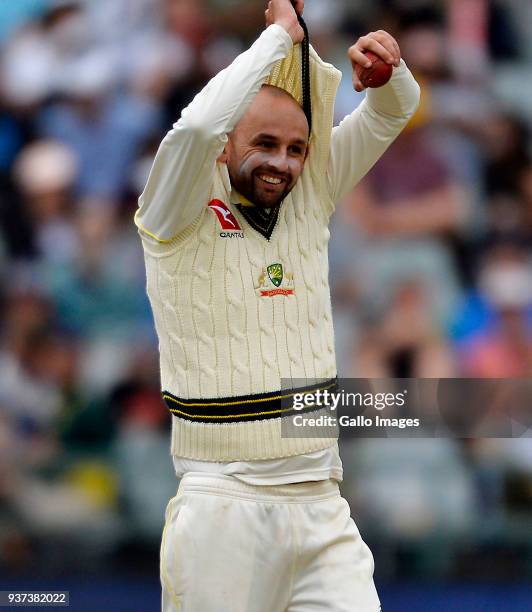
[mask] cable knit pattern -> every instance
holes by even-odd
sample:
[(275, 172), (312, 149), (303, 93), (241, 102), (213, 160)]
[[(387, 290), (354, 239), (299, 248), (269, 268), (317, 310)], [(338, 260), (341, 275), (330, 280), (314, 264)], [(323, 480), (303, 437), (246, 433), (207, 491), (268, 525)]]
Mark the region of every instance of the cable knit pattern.
[[(231, 187), (225, 164), (216, 164), (210, 196), (192, 231), (166, 244), (144, 243), (149, 295), (160, 342), (162, 388), (179, 397), (188, 398), (230, 397), (280, 390), (291, 379), (295, 387), (335, 376), (336, 370), (333, 347), (333, 332), (327, 276), (328, 210), (333, 209), (325, 190), (315, 179), (325, 175), (326, 159), (321, 151), (329, 147), (334, 96), (339, 78), (337, 70), (322, 62), (313, 52), (312, 63), (321, 67), (313, 72), (314, 90), (322, 95), (317, 107), (328, 111), (314, 117), (313, 140), (321, 143), (320, 150), (315, 147), (295, 188), (283, 203), (278, 222), (269, 241), (250, 227), (230, 200)], [(187, 421), (173, 416), (172, 454), (195, 459), (223, 461), (265, 459), (298, 455), (330, 446), (335, 439), (321, 438), (281, 438), (281, 418), (246, 422), (213, 424)], [(242, 229), (244, 237), (222, 237), (219, 219), (206, 205), (216, 198), (230, 208)], [(283, 265), (283, 282), (291, 283), (293, 294), (262, 295), (268, 267), (273, 264)], [(298, 64), (292, 52), (289, 65)], [(277, 67), (274, 74), (285, 74)]]
[[(229, 67), (216, 76), (192, 102), (161, 144), (136, 216), (143, 241), (147, 274), (147, 287), (159, 339), (162, 389), (181, 399), (211, 399), (267, 393), (333, 378), (336, 374), (330, 294), (328, 283), (328, 221), (336, 198), (357, 182), (396, 136), (415, 109), (419, 89), (403, 63), (387, 86), (373, 94), (337, 128), (332, 129), (334, 99), (341, 73), (310, 50), (313, 118), (309, 155), (295, 187), (282, 204), (278, 220), (269, 240), (251, 227), (231, 200), (233, 195), (226, 165), (216, 161), (230, 131), (266, 78), (273, 85), (299, 90), (299, 49), (292, 48), (290, 38), (282, 28), (272, 25)], [(281, 433), (282, 418), (236, 422), (199, 422), (174, 416), (171, 453), (179, 457), (211, 461), (249, 461), (294, 456), (329, 447), (336, 440), (328, 438), (282, 438)], [(239, 228), (227, 229), (226, 214), (238, 222)], [(208, 208), (213, 199), (221, 202), (223, 212)]]
[(200, 226), (192, 266), (192, 279), (188, 289), (193, 328), (196, 339), (196, 357), (195, 361), (198, 365), (198, 381), (196, 397), (202, 397), (207, 393), (219, 394), (217, 372), (218, 366), (213, 307), (215, 302), (212, 289), (213, 281), (211, 273), (214, 256), (214, 244), (212, 238), (212, 232), (211, 223), (207, 222)]
[[(212, 398), (254, 394), (279, 390), (283, 385), (282, 379), (295, 379), (296, 387), (306, 383), (304, 379), (325, 379), (335, 376), (332, 323), (327, 275), (327, 221), (316, 186), (311, 185), (306, 168), (296, 187), (283, 204), (278, 224), (269, 241), (249, 226), (230, 201), (225, 165), (218, 164), (211, 199), (219, 199), (231, 209), (242, 229), (244, 237), (223, 238), (217, 216), (210, 209), (203, 215), (194, 236), (177, 245), (161, 247), (157, 253), (145, 247), (148, 279), (148, 290), (160, 339), (162, 387), (177, 396), (187, 398)], [(332, 439), (281, 439), (281, 419), (238, 423), (207, 424), (190, 422), (174, 417), (172, 453), (183, 457), (224, 461), (262, 459), (294, 455), (330, 446)], [(261, 295), (268, 266), (277, 263), (283, 264), (283, 278), (293, 282), (293, 294)]]

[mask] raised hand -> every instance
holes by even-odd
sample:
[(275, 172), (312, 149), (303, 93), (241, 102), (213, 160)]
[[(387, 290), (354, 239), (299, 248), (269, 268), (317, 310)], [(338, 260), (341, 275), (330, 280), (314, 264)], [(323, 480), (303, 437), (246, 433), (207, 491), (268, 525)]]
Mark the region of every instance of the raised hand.
[(268, 7), (265, 12), (266, 27), (274, 23), (279, 25), (285, 29), (291, 37), (294, 44), (302, 42), (304, 37), (304, 33), (298, 21), (297, 15), (303, 15), (304, 4), (304, 0), (269, 0)]
[(356, 69), (357, 65), (367, 68), (371, 66), (371, 62), (364, 54), (365, 51), (370, 51), (374, 53), (384, 61), (396, 67), (399, 66), (401, 55), (400, 49), (396, 40), (384, 30), (379, 30), (375, 32), (371, 32), (364, 36), (360, 37), (356, 43), (349, 48), (348, 55), (352, 65), (353, 71), (353, 84), (355, 89), (360, 92), (364, 87), (357, 76)]

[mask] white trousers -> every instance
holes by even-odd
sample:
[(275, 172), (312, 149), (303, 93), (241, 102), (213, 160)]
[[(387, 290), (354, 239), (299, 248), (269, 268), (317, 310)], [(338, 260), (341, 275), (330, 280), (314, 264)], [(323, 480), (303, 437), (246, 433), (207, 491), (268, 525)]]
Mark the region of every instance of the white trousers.
[(194, 473), (184, 475), (177, 494), (168, 504), (161, 548), (162, 611), (170, 612), (378, 612), (380, 606), (373, 580), (373, 557), (350, 516), (349, 506), (339, 493), (338, 484), (333, 480), (273, 486), (255, 486), (246, 484), (231, 476)]

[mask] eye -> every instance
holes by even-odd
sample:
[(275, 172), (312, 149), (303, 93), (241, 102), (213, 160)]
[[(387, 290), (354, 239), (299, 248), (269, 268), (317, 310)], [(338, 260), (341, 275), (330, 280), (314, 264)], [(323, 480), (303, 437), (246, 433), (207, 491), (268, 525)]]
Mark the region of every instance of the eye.
[(272, 142), (268, 141), (259, 141), (258, 146), (261, 148), (266, 149), (270, 149), (274, 146)]
[(289, 149), (290, 153), (295, 154), (293, 155), (299, 156), (304, 154), (304, 151), (302, 147), (297, 145), (293, 145), (289, 147)]

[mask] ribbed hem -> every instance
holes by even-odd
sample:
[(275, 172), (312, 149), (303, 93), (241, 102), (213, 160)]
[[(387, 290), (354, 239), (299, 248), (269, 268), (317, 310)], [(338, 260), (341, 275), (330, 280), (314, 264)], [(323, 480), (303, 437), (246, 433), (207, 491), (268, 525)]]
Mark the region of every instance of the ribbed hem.
[[(310, 438), (306, 437), (294, 438), (282, 438), (281, 433), (282, 418), (246, 422), (217, 424), (192, 422), (173, 417), (172, 429), (171, 452), (174, 456), (191, 459), (209, 461), (248, 461), (281, 458), (300, 455), (327, 448), (336, 442), (338, 438)], [(326, 412), (321, 410), (315, 412), (316, 416)]]
[(311, 405), (297, 411), (293, 408), (294, 395), (309, 394), (311, 400), (314, 392), (326, 390), (333, 391), (337, 389), (338, 382), (336, 377), (313, 384), (284, 391), (279, 391), (222, 398), (180, 398), (166, 391), (162, 392), (163, 399), (171, 413), (177, 418), (189, 420), (196, 422), (226, 423), (259, 420), (283, 417), (315, 411), (319, 409)]

